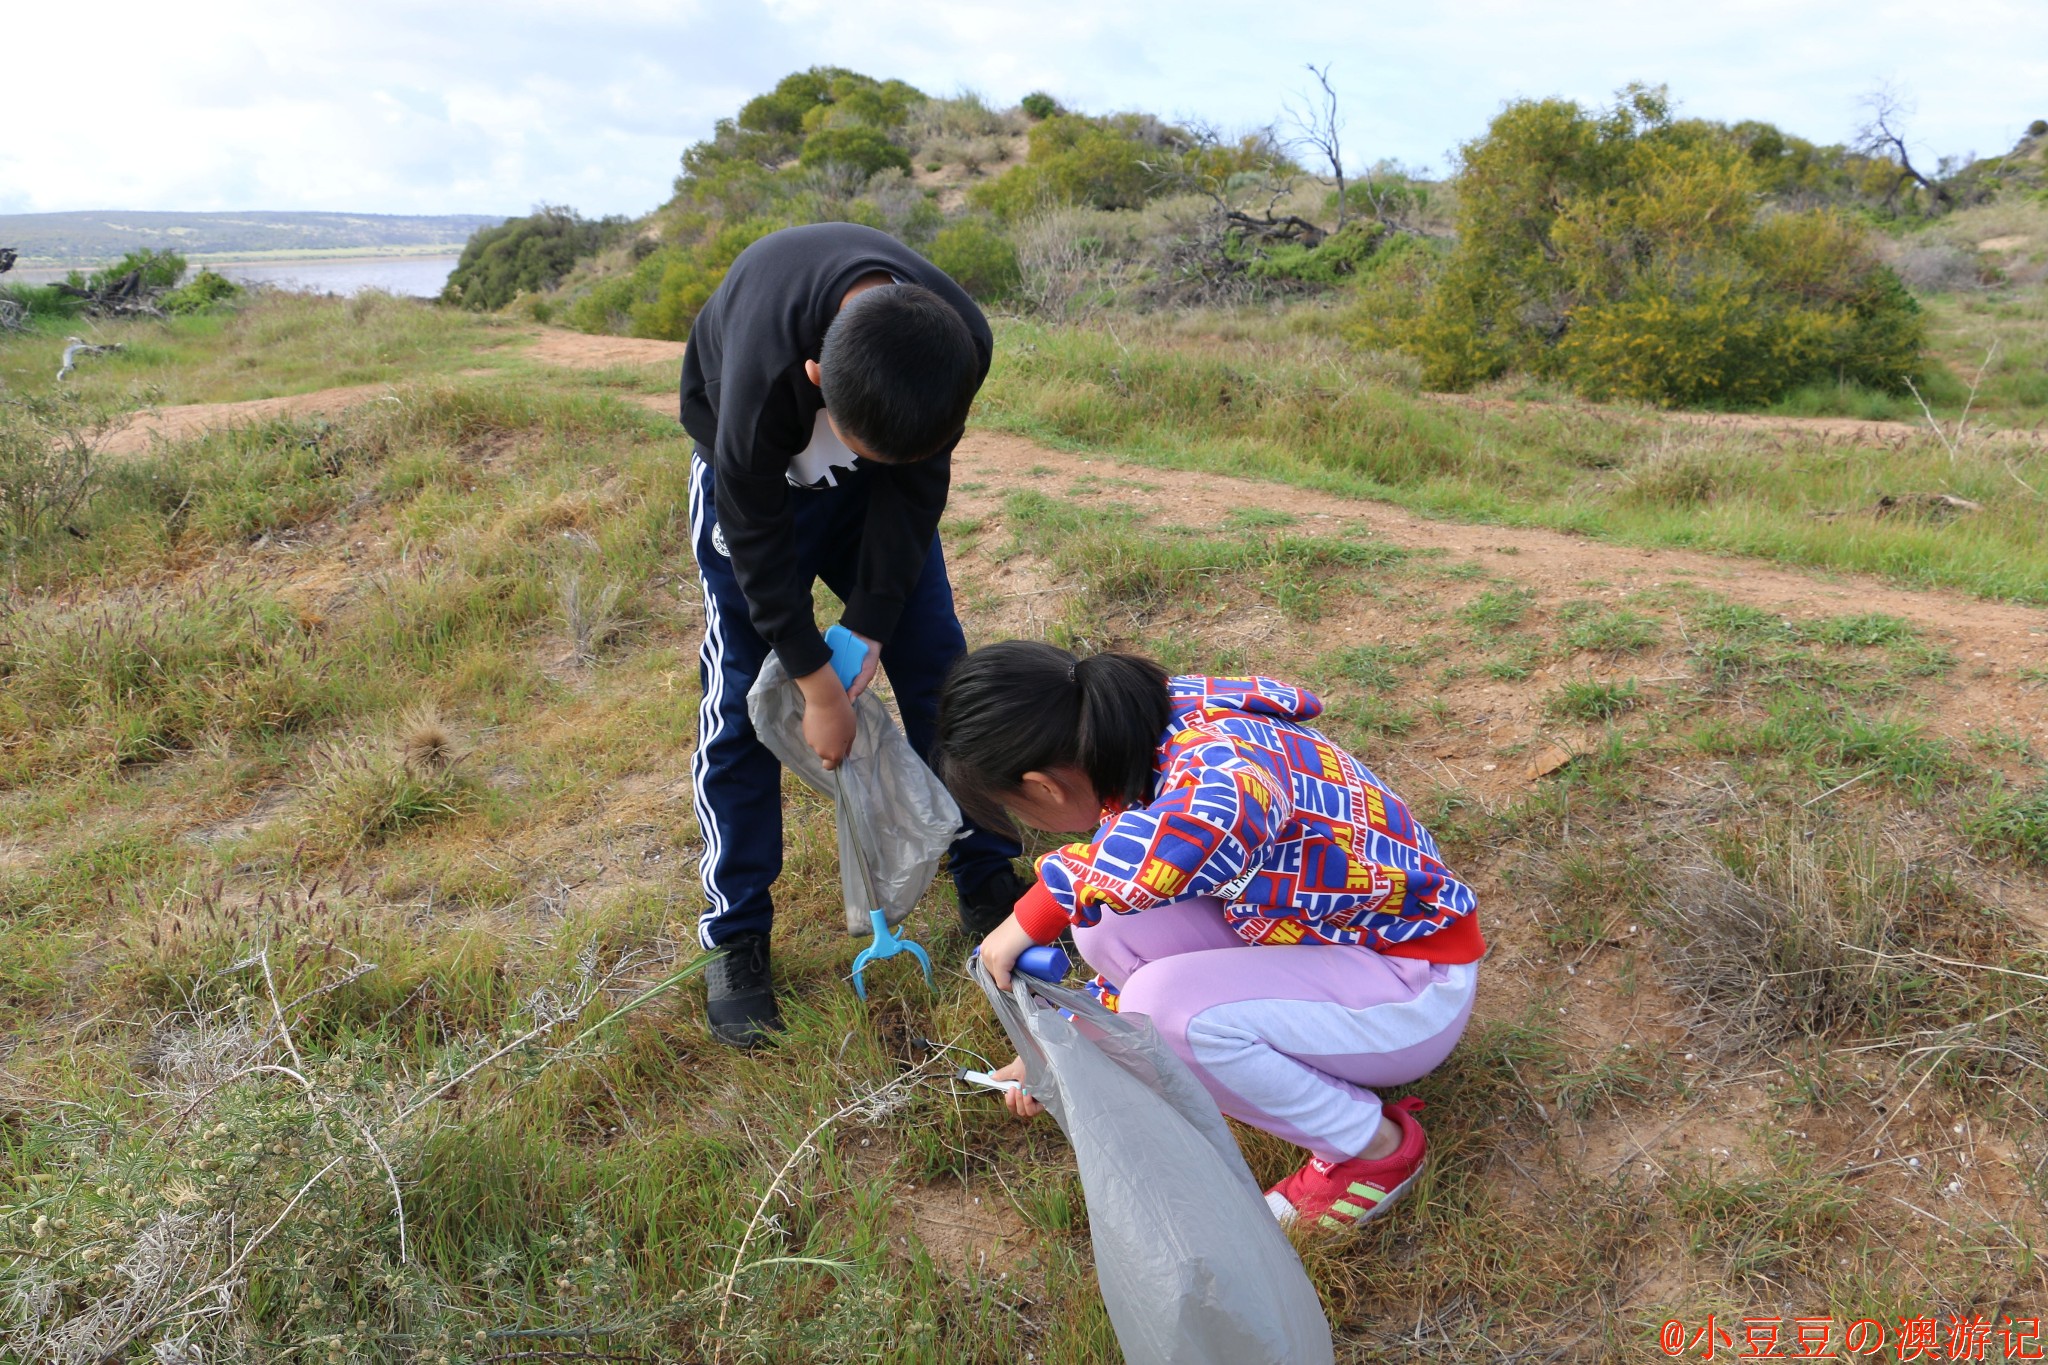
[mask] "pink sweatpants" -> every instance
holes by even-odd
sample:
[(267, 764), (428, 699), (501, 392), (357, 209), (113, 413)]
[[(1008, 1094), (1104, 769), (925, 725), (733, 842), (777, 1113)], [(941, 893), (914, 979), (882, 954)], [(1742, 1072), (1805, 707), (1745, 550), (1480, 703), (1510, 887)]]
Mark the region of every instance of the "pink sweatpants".
[(1121, 988), (1120, 1010), (1149, 1016), (1162, 1037), (1195, 1072), (1226, 1114), (1307, 1148), (1326, 1160), (1346, 1160), (1364, 1150), (1378, 1129), (1382, 1106), (1370, 1088), (1410, 1084), (1442, 1063), (1466, 1027), (1475, 991), (1477, 964), (1445, 965), (1382, 955), (1367, 947), (1248, 945), (1227, 926), (1218, 900), (1200, 898), (1130, 914), (1105, 913), (1099, 924), (1075, 930), (1076, 945), (1091, 967)]

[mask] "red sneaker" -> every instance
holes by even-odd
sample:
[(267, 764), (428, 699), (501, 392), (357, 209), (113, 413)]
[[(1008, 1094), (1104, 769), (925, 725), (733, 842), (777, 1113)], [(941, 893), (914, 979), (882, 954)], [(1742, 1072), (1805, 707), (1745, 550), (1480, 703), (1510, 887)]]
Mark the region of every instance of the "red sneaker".
[(1295, 1173), (1266, 1191), (1266, 1203), (1284, 1227), (1306, 1219), (1318, 1227), (1335, 1231), (1351, 1231), (1383, 1213), (1413, 1185), (1424, 1164), (1427, 1136), (1413, 1114), (1424, 1106), (1421, 1100), (1411, 1097), (1385, 1105), (1383, 1111), (1401, 1130), (1401, 1140), (1393, 1153), (1378, 1159), (1355, 1158), (1334, 1164), (1315, 1157)]

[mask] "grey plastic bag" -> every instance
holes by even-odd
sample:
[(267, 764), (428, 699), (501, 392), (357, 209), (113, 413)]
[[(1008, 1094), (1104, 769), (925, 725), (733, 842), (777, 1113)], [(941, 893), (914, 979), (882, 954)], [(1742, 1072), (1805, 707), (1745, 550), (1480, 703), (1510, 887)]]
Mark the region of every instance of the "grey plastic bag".
[[(839, 783), (805, 741), (802, 732), (803, 696), (772, 652), (748, 695), (748, 712), (758, 737), (780, 761), (820, 794), (858, 806), (861, 819), (840, 808), (837, 821), (843, 896), (848, 934), (865, 935), (871, 931), (870, 910), (883, 909), (888, 925), (900, 924), (928, 888), (941, 858), (962, 830), (959, 808), (934, 773), (913, 750), (879, 698), (869, 689), (853, 704), (858, 728), (849, 759), (838, 768)], [(879, 905), (869, 905), (856, 870), (863, 852)]]
[(1328, 1365), (1335, 1357), (1328, 1324), (1299, 1258), (1267, 1206), (1214, 1100), (1142, 1015), (1113, 1013), (1082, 991), (1047, 984), (1014, 972), (1012, 993), (999, 992), (976, 959), (971, 968), (1027, 1067), (1026, 1086), (1056, 1119), (1074, 1149), (1086, 1202), (1100, 1289), (1126, 1360), (1131, 1365)]

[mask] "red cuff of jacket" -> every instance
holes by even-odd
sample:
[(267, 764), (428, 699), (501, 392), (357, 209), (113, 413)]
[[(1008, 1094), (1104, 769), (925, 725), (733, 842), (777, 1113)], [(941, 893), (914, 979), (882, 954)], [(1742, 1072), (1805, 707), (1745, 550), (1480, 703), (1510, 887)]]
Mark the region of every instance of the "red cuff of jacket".
[(1053, 942), (1069, 924), (1069, 919), (1043, 881), (1037, 881), (1015, 904), (1013, 912), (1019, 924), (1035, 943), (1044, 944)]
[(1380, 954), (1428, 961), (1443, 965), (1454, 965), (1478, 961), (1484, 955), (1487, 946), (1481, 934), (1475, 909), (1432, 935), (1378, 948)]

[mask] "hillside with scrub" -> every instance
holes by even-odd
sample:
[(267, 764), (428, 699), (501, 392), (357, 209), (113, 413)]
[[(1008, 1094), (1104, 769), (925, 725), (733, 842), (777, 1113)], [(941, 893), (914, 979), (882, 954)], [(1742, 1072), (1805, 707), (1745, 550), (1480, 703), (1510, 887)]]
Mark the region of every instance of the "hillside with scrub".
[[(691, 780), (702, 607), (688, 546), (688, 442), (673, 417), (681, 337), (733, 254), (777, 224), (842, 216), (896, 232), (970, 283), (994, 315), (997, 359), (956, 462), (944, 535), (968, 637), (1145, 650), (1176, 670), (1298, 679), (1325, 698), (1327, 729), (1403, 793), (1479, 896), (1490, 950), (1473, 1024), (1448, 1064), (1419, 1083), (1435, 1155), (1412, 1198), (1350, 1242), (1299, 1241), (1346, 1360), (1630, 1361), (1700, 1352), (1755, 1322), (1825, 1321), (1837, 1354), (1856, 1324), (2037, 1349), (2048, 1109), (2048, 355), (2043, 126), (2005, 157), (1914, 179), (1878, 145), (1822, 147), (1770, 128), (1690, 122), (1649, 89), (1595, 111), (1548, 100), (1509, 105), (1442, 181), (1384, 166), (1337, 181), (1302, 129), (1239, 136), (1029, 99), (1012, 111), (834, 71), (793, 76), (688, 152), (675, 199), (640, 221), (594, 223), (560, 207), (479, 234), (446, 302), (213, 292), (158, 256), (130, 314), (53, 290), (0, 289), (0, 519), (0, 1359), (31, 1361), (1098, 1361), (1116, 1356), (1093, 1276), (1086, 1204), (1062, 1137), (951, 1078), (1004, 1053), (942, 883), (908, 922), (941, 968), (931, 989), (898, 960), (850, 991), (832, 807), (791, 782), (776, 956), (789, 1033), (758, 1055), (719, 1047), (703, 1027)], [(1262, 1180), (1291, 1169), (1294, 1149), (1237, 1129)]]

